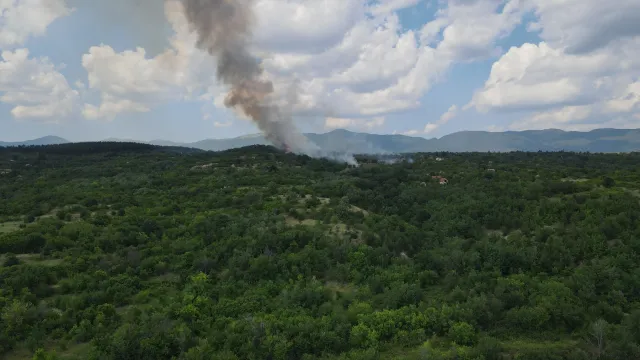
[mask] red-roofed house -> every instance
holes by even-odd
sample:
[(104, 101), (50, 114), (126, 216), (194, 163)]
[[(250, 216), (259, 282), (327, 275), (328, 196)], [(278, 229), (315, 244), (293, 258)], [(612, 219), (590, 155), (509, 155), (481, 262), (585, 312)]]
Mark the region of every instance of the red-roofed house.
[(433, 179), (438, 179), (440, 184), (443, 185), (444, 185), (448, 184), (448, 180), (445, 178), (441, 176), (432, 176)]

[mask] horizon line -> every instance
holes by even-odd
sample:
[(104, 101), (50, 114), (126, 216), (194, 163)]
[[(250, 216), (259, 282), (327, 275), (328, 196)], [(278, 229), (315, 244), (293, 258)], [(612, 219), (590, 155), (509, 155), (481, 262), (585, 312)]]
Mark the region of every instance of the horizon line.
[[(415, 134), (411, 135), (399, 133), (377, 133), (362, 131), (358, 131), (345, 128), (337, 128), (322, 132), (305, 132), (302, 134), (321, 135), (329, 134), (338, 131), (342, 131), (357, 134), (363, 134), (379, 136), (400, 136), (412, 138), (421, 138), (427, 140), (439, 139), (453, 134), (469, 132), (474, 133), (519, 133), (537, 131), (558, 131), (568, 133), (589, 133), (600, 130), (640, 130), (640, 128), (595, 128), (587, 131), (571, 130), (565, 130), (556, 128), (536, 129), (514, 130), (493, 131), (487, 130), (462, 130), (449, 133), (438, 137), (434, 136), (429, 138)], [(70, 140), (62, 136), (56, 135), (46, 135), (30, 139), (13, 141), (9, 141), (0, 139), (0, 143), (20, 143), (34, 141), (52, 137), (58, 138), (70, 143), (93, 142), (103, 142), (110, 141), (131, 142), (148, 143), (162, 141), (178, 144), (191, 144), (203, 141), (212, 140), (222, 141), (225, 140), (233, 140), (242, 138), (263, 136), (263, 134), (258, 132), (224, 138), (205, 138), (200, 140), (190, 141), (183, 141), (160, 139), (143, 140), (126, 138), (110, 137), (99, 140)]]

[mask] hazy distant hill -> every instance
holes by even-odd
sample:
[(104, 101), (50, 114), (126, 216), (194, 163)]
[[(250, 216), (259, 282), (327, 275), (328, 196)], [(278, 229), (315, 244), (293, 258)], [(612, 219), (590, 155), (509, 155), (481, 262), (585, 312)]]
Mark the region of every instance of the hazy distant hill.
[[(449, 151), (455, 152), (484, 151), (502, 152), (509, 151), (558, 151), (627, 152), (640, 150), (640, 129), (599, 129), (588, 132), (568, 132), (555, 129), (543, 130), (496, 132), (474, 131), (463, 131), (437, 138), (429, 139), (399, 135), (379, 135), (353, 132), (340, 129), (322, 134), (309, 133), (305, 135), (322, 148), (340, 152), (363, 153), (387, 153)], [(269, 143), (260, 135), (251, 135), (228, 139), (209, 139), (191, 143), (170, 143), (175, 146), (185, 146), (217, 151), (244, 146)], [(153, 141), (152, 144), (168, 146), (169, 142)]]
[[(561, 151), (619, 152), (640, 151), (640, 129), (598, 129), (588, 132), (568, 132), (556, 129), (540, 130), (496, 132), (474, 131), (463, 131), (437, 138), (429, 139), (399, 135), (379, 135), (353, 132), (341, 129), (321, 134), (306, 134), (311, 140), (323, 148), (338, 152), (364, 153), (388, 153), (449, 151), (453, 152), (486, 151), (502, 152), (509, 151)], [(137, 141), (138, 142), (164, 146), (190, 147), (205, 150), (220, 151), (244, 146), (270, 144), (260, 133), (228, 139), (208, 139), (190, 143), (180, 143), (163, 140), (154, 140), (149, 142)], [(21, 143), (0, 143), (0, 146), (67, 143), (65, 139), (52, 136)], [(131, 140), (107, 139), (111, 141), (133, 141)]]
[(636, 151), (640, 150), (640, 129), (599, 129), (588, 132), (567, 132), (555, 129), (548, 130), (495, 132), (477, 131), (464, 131), (451, 134), (438, 138), (428, 139), (398, 135), (376, 135), (338, 130), (325, 134), (307, 134), (313, 141), (323, 146), (342, 151), (350, 151), (358, 153), (413, 152), (449, 151), (453, 152), (486, 151), (500, 152), (511, 151), (559, 151), (622, 152)]
[(45, 145), (62, 144), (69, 143), (69, 141), (63, 138), (55, 136), (47, 136), (36, 139), (18, 142), (6, 142), (0, 141), (0, 145), (5, 147), (10, 146), (19, 146), (23, 145), (27, 146), (34, 145)]
[(640, 129), (598, 129), (588, 132), (567, 132), (555, 129), (548, 130), (533, 130), (517, 132), (473, 132), (467, 131), (450, 134), (434, 141), (439, 149), (450, 151), (512, 151), (516, 150), (529, 151), (561, 151), (618, 152), (640, 151)]

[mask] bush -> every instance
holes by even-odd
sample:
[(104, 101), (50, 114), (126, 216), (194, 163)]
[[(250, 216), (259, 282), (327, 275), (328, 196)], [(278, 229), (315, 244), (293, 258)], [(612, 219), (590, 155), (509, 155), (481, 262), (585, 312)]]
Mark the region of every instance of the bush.
[(473, 326), (465, 322), (457, 322), (450, 328), (448, 333), (448, 337), (457, 344), (462, 345), (473, 345), (476, 340), (476, 335), (475, 330)]
[(20, 260), (13, 254), (7, 254), (4, 261), (3, 266), (5, 267), (9, 267), (13, 266), (18, 265), (20, 264)]
[(615, 185), (615, 181), (611, 178), (606, 176), (602, 178), (602, 185), (607, 188), (610, 188), (614, 186)]
[(61, 210), (57, 212), (56, 215), (59, 220), (64, 220), (67, 214), (68, 213), (64, 210)]
[(475, 349), (476, 356), (480, 356), (486, 360), (500, 360), (503, 347), (497, 339), (490, 337), (486, 336), (479, 339), (478, 343)]

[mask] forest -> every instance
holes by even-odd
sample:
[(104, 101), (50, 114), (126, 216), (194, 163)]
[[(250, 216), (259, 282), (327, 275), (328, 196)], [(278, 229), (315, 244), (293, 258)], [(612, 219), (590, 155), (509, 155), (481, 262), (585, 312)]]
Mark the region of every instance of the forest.
[(62, 359), (291, 360), (457, 359), (470, 360), (640, 359), (640, 153), (608, 154), (560, 152), (458, 153), (418, 153), (386, 157), (358, 156), (358, 167), (281, 152), (270, 146), (251, 146), (218, 153), (129, 143), (80, 143), (64, 145), (0, 148), (0, 358), (46, 360)]

